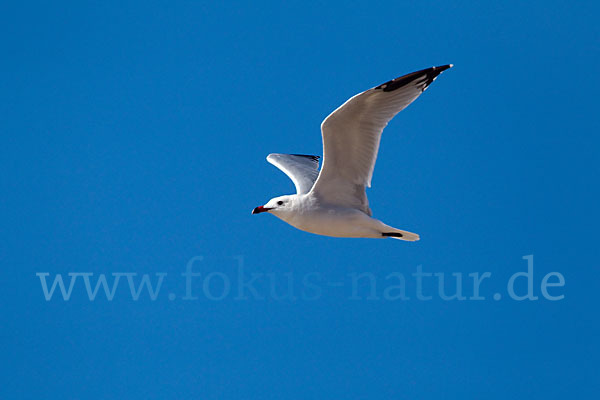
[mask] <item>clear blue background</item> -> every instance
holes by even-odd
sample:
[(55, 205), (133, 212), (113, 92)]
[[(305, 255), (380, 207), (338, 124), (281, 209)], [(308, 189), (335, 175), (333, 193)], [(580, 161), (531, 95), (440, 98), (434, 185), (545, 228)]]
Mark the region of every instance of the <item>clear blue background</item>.
[[(284, 2), (141, 2), (11, 2), (0, 9), (0, 191), (1, 334), (0, 399), (507, 399), (596, 398), (598, 389), (599, 175), (598, 105), (600, 50), (597, 2), (523, 1), (487, 2)], [(369, 197), (375, 216), (394, 226), (420, 233), (421, 242), (325, 238), (298, 231), (269, 215), (251, 216), (250, 210), (277, 195), (294, 192), (290, 180), (263, 159), (270, 152), (321, 154), (320, 121), (353, 94), (415, 69), (454, 63), (418, 100), (396, 118), (385, 131)], [(344, 288), (326, 289), (318, 300), (168, 301), (168, 288), (182, 294), (180, 275), (188, 259), (201, 254), (207, 261), (194, 267), (200, 272), (235, 270), (231, 256), (243, 256), (247, 272), (303, 275), (316, 270), (333, 282), (352, 272), (368, 272), (382, 278), (394, 270), (410, 274), (419, 265), (429, 272), (492, 272), (484, 290), (486, 301), (350, 301)], [(88, 301), (82, 286), (76, 286), (70, 301), (45, 301), (36, 272), (66, 273), (75, 271), (169, 273), (158, 299), (133, 302), (123, 286), (113, 300)], [(543, 275), (556, 270), (566, 277), (563, 301), (493, 301), (490, 294), (505, 291), (507, 278), (526, 267), (523, 255), (534, 254), (536, 295)]]

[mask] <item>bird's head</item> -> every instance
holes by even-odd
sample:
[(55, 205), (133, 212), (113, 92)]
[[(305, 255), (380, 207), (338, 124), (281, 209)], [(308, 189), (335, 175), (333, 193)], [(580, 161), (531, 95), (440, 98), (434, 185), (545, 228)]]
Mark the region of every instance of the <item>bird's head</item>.
[(293, 206), (293, 202), (295, 195), (287, 195), (283, 196), (280, 196), (272, 199), (263, 206), (259, 206), (253, 209), (252, 214), (256, 214), (264, 212), (269, 212), (277, 216), (280, 216), (291, 210)]

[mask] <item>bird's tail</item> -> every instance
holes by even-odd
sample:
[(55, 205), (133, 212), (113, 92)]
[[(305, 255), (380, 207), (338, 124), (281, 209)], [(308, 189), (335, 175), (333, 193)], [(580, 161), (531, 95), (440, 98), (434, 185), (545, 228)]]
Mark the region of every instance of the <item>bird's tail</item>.
[(392, 230), (394, 231), (387, 232), (383, 232), (381, 233), (383, 237), (390, 237), (396, 239), (408, 241), (416, 241), (420, 240), (420, 238), (418, 234), (396, 229)]
[(389, 237), (400, 240), (409, 241), (417, 241), (420, 239), (419, 235), (414, 233), (398, 229), (392, 227), (382, 223), (382, 227), (381, 232), (382, 237)]

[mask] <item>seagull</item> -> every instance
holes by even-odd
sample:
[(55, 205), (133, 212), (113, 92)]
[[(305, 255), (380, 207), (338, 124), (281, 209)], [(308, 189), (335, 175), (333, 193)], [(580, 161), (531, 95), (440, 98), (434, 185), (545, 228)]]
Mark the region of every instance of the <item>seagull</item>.
[(298, 154), (269, 154), (266, 160), (283, 172), (293, 181), (297, 193), (273, 198), (264, 205), (253, 209), (252, 214), (267, 212), (301, 230), (324, 236), (354, 238), (391, 238), (408, 241), (419, 241), (419, 235), (392, 227), (373, 217), (366, 194), (366, 187), (370, 187), (382, 132), (392, 118), (411, 103), (444, 71), (454, 65), (449, 64), (417, 71), (397, 78), (353, 96), (328, 116), (321, 124), (323, 147), (323, 165), (319, 173), (319, 156)]

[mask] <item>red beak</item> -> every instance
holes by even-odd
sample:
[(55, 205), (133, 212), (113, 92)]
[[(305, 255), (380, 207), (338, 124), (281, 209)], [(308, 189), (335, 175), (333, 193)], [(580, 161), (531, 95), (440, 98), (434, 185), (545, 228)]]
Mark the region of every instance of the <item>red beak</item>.
[(266, 208), (262, 206), (257, 206), (259, 207), (254, 208), (252, 212), (252, 214), (256, 214), (269, 211), (272, 208)]

